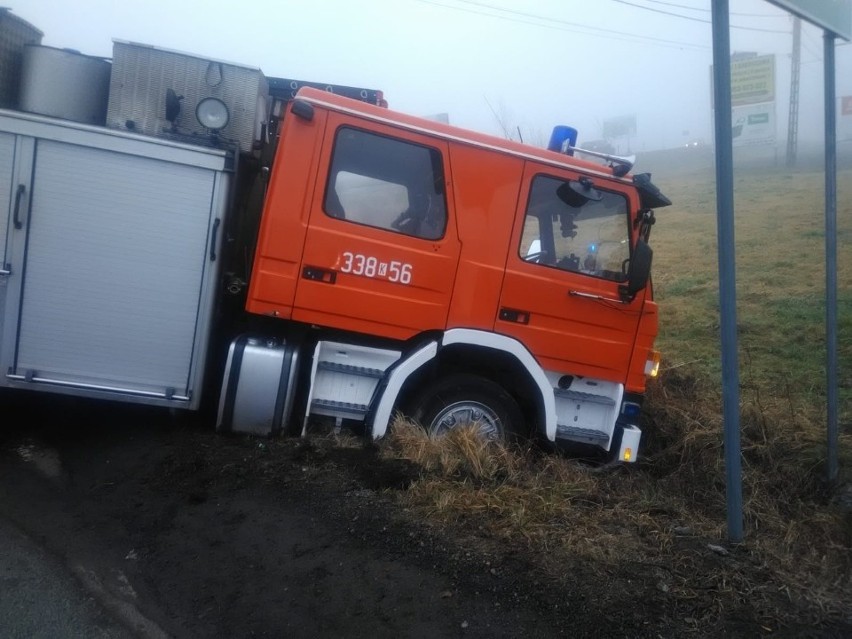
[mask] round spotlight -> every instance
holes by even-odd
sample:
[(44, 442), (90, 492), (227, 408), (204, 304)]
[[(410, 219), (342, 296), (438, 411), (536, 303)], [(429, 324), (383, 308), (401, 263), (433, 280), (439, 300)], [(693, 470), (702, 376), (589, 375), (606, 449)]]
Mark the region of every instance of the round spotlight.
[(226, 105), (220, 100), (212, 97), (201, 100), (198, 104), (196, 110), (196, 117), (199, 123), (206, 128), (213, 131), (217, 131), (222, 129), (228, 124), (229, 118), (229, 113)]

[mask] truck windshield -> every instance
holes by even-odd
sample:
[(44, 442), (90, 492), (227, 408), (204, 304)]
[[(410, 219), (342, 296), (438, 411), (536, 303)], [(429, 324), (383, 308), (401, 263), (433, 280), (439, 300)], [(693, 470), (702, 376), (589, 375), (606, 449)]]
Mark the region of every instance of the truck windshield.
[(546, 267), (575, 272), (618, 282), (626, 281), (624, 269), (630, 256), (628, 205), (624, 195), (599, 189), (587, 180), (565, 180), (539, 174), (533, 179), (519, 251), (520, 259)]

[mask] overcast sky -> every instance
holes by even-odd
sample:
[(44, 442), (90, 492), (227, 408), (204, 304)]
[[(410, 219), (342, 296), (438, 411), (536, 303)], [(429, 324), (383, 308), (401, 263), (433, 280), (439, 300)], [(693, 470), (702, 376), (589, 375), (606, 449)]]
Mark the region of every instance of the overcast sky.
[[(545, 143), (554, 124), (577, 126), (581, 141), (599, 138), (604, 120), (635, 114), (638, 135), (628, 142), (633, 152), (680, 145), (692, 138), (712, 142), (710, 95), (711, 33), (709, 0), (277, 0), (26, 0), (10, 1), (12, 11), (44, 32), (43, 45), (75, 49), (85, 54), (112, 57), (112, 39), (128, 40), (258, 67), (267, 75), (381, 89), (392, 108), (417, 115), (447, 113), (452, 124), (500, 135), (506, 127), (516, 134), (518, 127), (527, 142)], [(779, 134), (784, 135), (788, 105), (792, 18), (765, 0), (731, 0), (732, 50), (777, 54)], [(803, 28), (800, 135), (819, 138), (822, 128), (822, 33), (807, 23)], [(852, 45), (837, 47), (837, 95), (852, 95)]]

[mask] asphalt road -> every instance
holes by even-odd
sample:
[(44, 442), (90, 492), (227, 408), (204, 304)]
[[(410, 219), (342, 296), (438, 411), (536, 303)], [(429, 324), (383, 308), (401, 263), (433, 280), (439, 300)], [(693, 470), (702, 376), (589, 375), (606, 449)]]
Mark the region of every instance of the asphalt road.
[(79, 578), (60, 561), (49, 554), (7, 521), (0, 519), (0, 637), (12, 639), (55, 639), (83, 637), (93, 639), (121, 639), (134, 636), (117, 622)]

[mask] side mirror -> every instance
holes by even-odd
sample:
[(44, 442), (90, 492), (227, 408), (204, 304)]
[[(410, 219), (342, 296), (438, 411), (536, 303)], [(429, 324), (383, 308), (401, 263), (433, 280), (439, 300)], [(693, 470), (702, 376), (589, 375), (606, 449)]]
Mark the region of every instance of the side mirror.
[(633, 300), (638, 292), (645, 288), (650, 277), (653, 252), (647, 243), (642, 239), (638, 239), (633, 251), (627, 274), (627, 284), (621, 287), (620, 290), (623, 300), (628, 302)]

